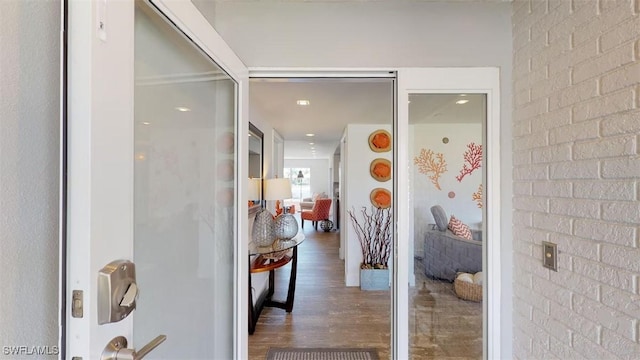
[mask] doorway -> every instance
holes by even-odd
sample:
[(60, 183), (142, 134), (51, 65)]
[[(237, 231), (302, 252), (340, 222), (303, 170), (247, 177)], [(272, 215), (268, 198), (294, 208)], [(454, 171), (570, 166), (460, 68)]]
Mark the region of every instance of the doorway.
[[(371, 206), (369, 194), (374, 187), (386, 187), (392, 192), (392, 181), (379, 182), (369, 176), (369, 164), (374, 158), (384, 156), (393, 159), (393, 151), (382, 154), (373, 152), (366, 141), (369, 134), (380, 128), (392, 133), (395, 79), (385, 72), (382, 77), (288, 78), (257, 78), (250, 81), (251, 122), (269, 132), (273, 129), (284, 138), (284, 178), (291, 178), (293, 203), (298, 206), (300, 200), (307, 202), (315, 197), (332, 199), (331, 211), (332, 227), (330, 231), (305, 226), (305, 242), (299, 247), (298, 280), (294, 310), (289, 316), (279, 309), (266, 309), (254, 334), (249, 337), (249, 353), (252, 358), (261, 358), (269, 346), (320, 347), (361, 347), (369, 345), (378, 348), (382, 358), (389, 357), (391, 340), (391, 294), (390, 290), (367, 292), (361, 291), (358, 285), (361, 256), (352, 226), (348, 221), (347, 210)], [(266, 174), (278, 174), (266, 164)], [(280, 335), (276, 338), (263, 334), (275, 331)], [(350, 139), (349, 153), (345, 147), (346, 139)], [(275, 276), (286, 283), (286, 276)], [(351, 248), (344, 252), (345, 244), (350, 244)], [(340, 216), (343, 223), (337, 228)], [(289, 271), (285, 267), (283, 275)]]
[[(487, 147), (482, 156), (486, 165), (483, 170), (482, 181), (483, 188), (482, 231), (486, 235), (481, 257), (484, 279), (488, 279), (482, 289), (483, 301), (479, 307), (481, 316), (480, 325), (482, 340), (476, 340), (475, 354), (478, 354), (478, 342), (483, 358), (499, 357), (501, 325), (500, 307), (501, 269), (499, 218), (500, 211), (499, 184), (499, 129), (500, 117), (498, 73), (496, 68), (466, 68), (462, 69), (398, 69), (398, 87), (394, 96), (398, 119), (393, 128), (395, 143), (397, 151), (394, 158), (398, 168), (409, 168), (413, 160), (409, 152), (410, 130), (409, 110), (410, 96), (421, 94), (476, 94), (480, 97), (484, 96), (483, 122), (479, 131), (482, 142)], [(413, 352), (412, 347), (414, 332), (410, 329), (409, 312), (403, 310), (410, 301), (412, 288), (400, 284), (416, 285), (413, 271), (415, 251), (413, 242), (393, 242), (396, 247), (394, 260), (402, 259), (411, 263), (409, 267), (399, 266), (393, 269), (392, 315), (392, 358), (408, 358)], [(410, 202), (396, 202), (398, 227), (397, 239), (414, 239), (413, 224), (410, 220), (414, 214)], [(395, 172), (394, 199), (410, 198), (409, 174)], [(253, 77), (278, 78), (287, 78), (287, 72), (280, 70), (274, 72), (262, 69), (251, 73)], [(311, 72), (317, 77), (321, 78), (345, 76), (341, 72), (328, 69), (324, 73)], [(297, 71), (295, 76), (308, 77), (309, 73)], [(342, 188), (341, 193), (350, 191)]]

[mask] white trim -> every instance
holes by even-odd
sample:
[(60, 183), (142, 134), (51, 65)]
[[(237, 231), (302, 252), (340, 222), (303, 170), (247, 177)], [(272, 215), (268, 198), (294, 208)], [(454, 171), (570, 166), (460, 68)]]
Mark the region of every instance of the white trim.
[[(272, 158), (271, 162), (272, 168), (272, 175), (276, 177), (283, 176), (282, 172), (284, 168), (284, 140), (281, 134), (280, 134), (274, 129), (272, 129)], [(279, 152), (278, 149), (279, 144), (282, 145), (282, 152)]]
[[(397, 109), (396, 130), (394, 144), (407, 144), (403, 146), (397, 146), (393, 161), (396, 165), (395, 176), (397, 183), (396, 194), (395, 194), (397, 206), (395, 210), (396, 224), (396, 244), (394, 248), (398, 264), (409, 264), (409, 248), (408, 239), (414, 239), (409, 233), (410, 216), (409, 189), (409, 170), (410, 166), (409, 143), (409, 120), (408, 96), (405, 71), (398, 71), (397, 98)], [(394, 274), (393, 288), (396, 300), (394, 306), (392, 319), (395, 332), (394, 340), (395, 348), (393, 354), (396, 359), (409, 359), (409, 266), (398, 266)], [(399, 339), (407, 339), (404, 343)]]
[(215, 62), (235, 80), (248, 76), (248, 72), (247, 68), (206, 19), (194, 5), (189, 1), (155, 0), (146, 0), (154, 5), (183, 32)]
[[(67, 213), (67, 247), (63, 250), (67, 253), (66, 326), (65, 351), (68, 358), (75, 357), (92, 358), (98, 355), (115, 334), (130, 335), (131, 317), (118, 323), (102, 326), (97, 326), (97, 285), (95, 280), (99, 269), (114, 259), (131, 259), (133, 250), (133, 132), (133, 45), (134, 5), (123, 2), (112, 2), (102, 15), (115, 23), (109, 27), (109, 41), (98, 40), (96, 22), (97, 2), (69, 1), (67, 18), (68, 24), (67, 70), (68, 88), (67, 104), (68, 108), (67, 153), (68, 174)], [(82, 318), (73, 318), (69, 309), (74, 288), (83, 291), (85, 313)]]
[[(483, 354), (486, 359), (498, 359), (511, 354), (501, 354), (501, 295), (503, 271), (500, 256), (501, 245), (500, 222), (500, 104), (499, 69), (495, 68), (407, 68), (398, 70), (399, 92), (399, 120), (400, 130), (397, 138), (397, 142), (408, 142), (408, 94), (424, 93), (484, 93), (487, 97), (486, 139), (484, 141), (486, 152), (486, 165), (483, 170), (487, 189), (485, 195), (486, 203), (491, 205), (484, 207), (483, 236), (483, 266), (487, 286), (483, 287), (483, 321), (484, 337)], [(409, 218), (402, 215), (409, 209), (398, 209), (399, 223), (398, 235), (400, 239), (409, 238), (407, 233)], [(402, 178), (409, 174), (399, 173), (399, 195), (400, 199), (409, 197), (408, 188)], [(407, 158), (398, 154), (398, 168), (408, 167)], [(399, 273), (397, 284), (408, 283), (404, 273)], [(398, 247), (400, 252), (407, 252), (408, 248), (401, 241)], [(405, 290), (401, 286), (398, 290), (400, 297)], [(408, 353), (400, 352), (399, 357), (408, 357)]]
[(391, 68), (363, 68), (359, 69), (349, 68), (277, 68), (249, 67), (249, 76), (252, 78), (396, 78), (395, 70)]

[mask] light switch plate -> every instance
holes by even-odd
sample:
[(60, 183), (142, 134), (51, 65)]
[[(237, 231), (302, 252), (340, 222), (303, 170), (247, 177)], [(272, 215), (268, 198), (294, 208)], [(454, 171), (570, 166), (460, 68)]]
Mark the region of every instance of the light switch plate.
[(543, 266), (557, 272), (558, 271), (557, 260), (557, 244), (549, 242), (544, 241), (542, 242), (543, 250)]

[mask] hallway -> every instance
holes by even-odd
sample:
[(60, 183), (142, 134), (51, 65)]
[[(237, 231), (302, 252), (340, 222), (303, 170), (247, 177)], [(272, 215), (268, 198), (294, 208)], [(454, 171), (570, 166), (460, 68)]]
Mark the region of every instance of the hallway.
[[(289, 315), (283, 310), (275, 308), (265, 308), (258, 322), (255, 333), (249, 337), (249, 359), (263, 360), (269, 347), (376, 347), (381, 359), (388, 359), (390, 348), (390, 293), (386, 291), (363, 292), (357, 287), (344, 287), (344, 262), (338, 258), (339, 242), (339, 232), (315, 232), (311, 226), (305, 229), (306, 240), (298, 248), (299, 257), (294, 309)], [(482, 304), (460, 300), (454, 295), (452, 285), (420, 277), (416, 282), (420, 285), (410, 289), (411, 303), (409, 318), (413, 359), (435, 358), (440, 359), (482, 359)], [(286, 265), (276, 275), (276, 288), (275, 299), (283, 299), (286, 295), (290, 265)]]

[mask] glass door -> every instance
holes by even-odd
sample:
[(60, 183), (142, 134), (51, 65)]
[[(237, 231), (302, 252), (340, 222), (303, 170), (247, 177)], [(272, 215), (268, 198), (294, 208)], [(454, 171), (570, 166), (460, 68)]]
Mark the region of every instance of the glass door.
[(500, 311), (502, 278), (500, 244), (500, 187), (499, 128), (500, 118), (498, 69), (489, 68), (410, 68), (398, 70), (398, 107), (397, 136), (399, 144), (396, 161), (398, 165), (398, 240), (396, 250), (399, 265), (394, 275), (394, 358), (500, 358), (501, 315)]
[(482, 233), (484, 200), (483, 151), (483, 136), (486, 119), (486, 96), (482, 94), (453, 93), (449, 94), (419, 94), (409, 94), (409, 148), (410, 166), (409, 170), (410, 238), (409, 249), (413, 265), (409, 270), (410, 281), (413, 285), (409, 291), (409, 308), (410, 352), (411, 358), (446, 358), (453, 357), (481, 359), (483, 351), (482, 271), (483, 249)]
[[(132, 354), (151, 343), (157, 345), (150, 356), (156, 359), (227, 359), (247, 357), (248, 275), (247, 206), (237, 206), (246, 203), (248, 148), (248, 70), (190, 1), (141, 0), (104, 2), (70, 1), (68, 15), (68, 109), (68, 219), (66, 301), (74, 310), (66, 312), (66, 357), (91, 359), (99, 358), (107, 351)], [(110, 287), (105, 287), (104, 274), (122, 273), (126, 275), (109, 277)], [(119, 313), (125, 307), (129, 315)]]
[(135, 153), (134, 176), (134, 255), (141, 292), (134, 318), (134, 343), (143, 343), (162, 330), (171, 342), (181, 346), (159, 346), (153, 353), (155, 359), (206, 359), (229, 358), (233, 356), (234, 298), (234, 255), (236, 205), (234, 195), (236, 187), (235, 106), (236, 83), (198, 48), (148, 6), (138, 3), (135, 12), (135, 48), (134, 139)]

